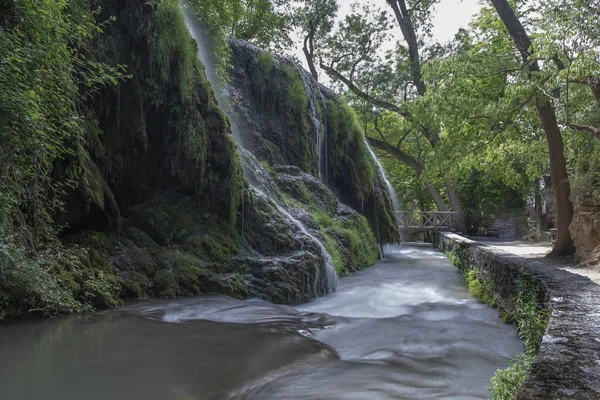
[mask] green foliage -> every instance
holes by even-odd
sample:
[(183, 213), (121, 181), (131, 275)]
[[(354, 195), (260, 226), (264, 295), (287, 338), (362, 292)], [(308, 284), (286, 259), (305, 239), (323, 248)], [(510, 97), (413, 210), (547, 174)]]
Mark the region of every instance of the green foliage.
[(549, 315), (549, 309), (539, 301), (540, 290), (537, 281), (529, 275), (523, 274), (517, 283), (516, 288), (516, 309), (514, 317), (517, 323), (517, 331), (525, 346), (525, 351), (517, 357), (513, 365), (503, 370), (498, 370), (491, 380), (490, 390), (493, 400), (508, 400), (512, 399), (525, 378), (528, 369), (539, 352)]
[(518, 332), (526, 347), (526, 353), (533, 355), (537, 355), (539, 351), (549, 315), (549, 311), (544, 304), (539, 301), (540, 290), (537, 281), (529, 275), (522, 275), (517, 283), (516, 290), (516, 309), (515, 318), (517, 322)]
[(469, 233), (475, 233), (480, 226), (488, 227), (493, 217), (503, 213), (510, 213), (523, 214), (526, 205), (525, 197), (528, 192), (531, 185), (523, 185), (517, 188), (507, 186), (503, 180), (493, 178), (478, 170), (472, 169), (469, 175), (466, 174), (458, 178), (456, 188), (460, 195)]
[(226, 70), (230, 57), (230, 51), (227, 40), (231, 36), (248, 41), (261, 47), (267, 49), (280, 51), (290, 47), (291, 43), (290, 35), (292, 31), (291, 17), (289, 7), (286, 1), (276, 0), (185, 0), (183, 3), (199, 21), (202, 29), (209, 39), (211, 50), (215, 57), (215, 63), (221, 79), (227, 80)]
[(579, 198), (588, 197), (596, 204), (600, 203), (600, 143), (594, 138), (587, 136), (578, 135), (575, 139), (580, 143), (575, 154), (576, 159), (575, 170), (575, 177), (572, 188), (574, 197)]
[(513, 365), (503, 370), (498, 370), (490, 382), (490, 387), (489, 389), (493, 400), (512, 400), (525, 378), (527, 372), (535, 357), (526, 353), (522, 353), (517, 358)]
[(92, 250), (87, 250), (76, 247), (60, 251), (54, 250), (52, 254), (45, 253), (34, 260), (20, 248), (9, 243), (0, 249), (0, 276), (2, 277), (0, 303), (0, 317), (17, 317), (26, 312), (38, 312), (44, 315), (54, 315), (79, 312), (91, 310), (95, 307), (110, 307), (122, 304), (119, 295), (121, 279), (116, 276), (110, 263), (100, 257)]
[[(58, 240), (59, 227), (53, 222), (53, 217), (62, 207), (62, 197), (72, 182), (59, 182), (52, 178), (52, 170), (56, 162), (75, 153), (83, 139), (83, 127), (78, 108), (102, 85), (112, 84), (124, 77), (122, 70), (94, 61), (89, 55), (93, 36), (101, 32), (106, 23), (96, 23), (96, 14), (85, 3), (63, 0), (50, 0), (41, 2), (18, 0), (12, 3), (0, 26), (0, 102), (0, 161), (2, 167), (0, 179), (0, 242), (3, 243), (0, 270), (0, 288), (3, 309), (0, 313), (15, 316), (28, 309), (37, 309), (47, 314), (79, 311), (89, 308), (96, 303), (108, 306), (118, 303), (113, 292), (116, 281), (109, 271), (98, 270), (75, 260), (74, 250), (64, 250)], [(53, 271), (60, 266), (59, 276)], [(78, 174), (71, 179), (82, 178)]]

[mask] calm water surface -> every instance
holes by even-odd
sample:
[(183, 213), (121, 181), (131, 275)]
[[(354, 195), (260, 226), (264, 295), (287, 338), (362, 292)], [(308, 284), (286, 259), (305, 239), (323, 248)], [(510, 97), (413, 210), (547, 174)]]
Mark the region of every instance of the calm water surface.
[(273, 305), (259, 300), (242, 301), (220, 296), (205, 296), (167, 301), (151, 301), (83, 317), (56, 319), (0, 327), (0, 399), (91, 400), (120, 400), (303, 399), (487, 399), (489, 379), (497, 369), (506, 367), (523, 348), (511, 325), (502, 324), (495, 311), (473, 299), (469, 294), (459, 273), (439, 251), (424, 245), (387, 247), (385, 259), (369, 269), (341, 279), (336, 293), (299, 307)]

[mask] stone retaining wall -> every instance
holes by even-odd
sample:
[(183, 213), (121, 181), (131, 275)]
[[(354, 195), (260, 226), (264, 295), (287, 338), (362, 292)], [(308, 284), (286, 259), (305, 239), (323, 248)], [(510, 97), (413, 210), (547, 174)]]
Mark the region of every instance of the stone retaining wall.
[(515, 396), (516, 400), (593, 399), (600, 399), (600, 287), (587, 278), (535, 261), (526, 259), (468, 239), (452, 233), (440, 232), (436, 241), (439, 248), (445, 251), (454, 251), (467, 257), (471, 267), (477, 269), (479, 274), (494, 286), (498, 297), (498, 307), (504, 311), (510, 312), (515, 309), (515, 292), (516, 284), (522, 274), (527, 274), (538, 282), (540, 290), (540, 299), (550, 306), (551, 312), (539, 355), (533, 363), (523, 384)]

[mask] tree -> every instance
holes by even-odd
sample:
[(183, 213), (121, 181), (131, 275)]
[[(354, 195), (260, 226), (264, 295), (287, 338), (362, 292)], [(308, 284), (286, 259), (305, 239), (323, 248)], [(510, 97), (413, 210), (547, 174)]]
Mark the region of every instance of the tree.
[[(440, 121), (428, 114), (425, 99), (427, 87), (421, 75), (422, 61), (420, 51), (424, 43), (417, 38), (417, 27), (421, 26), (424, 34), (427, 34), (430, 12), (433, 2), (415, 2), (409, 12), (405, 0), (387, 0), (407, 46), (398, 43), (395, 49), (385, 53), (384, 57), (380, 56), (382, 44), (388, 40), (390, 24), (387, 13), (380, 10), (374, 11), (367, 5), (361, 10), (354, 6), (353, 12), (340, 26), (333, 38), (328, 41), (328, 51), (320, 67), (334, 80), (341, 83), (357, 98), (370, 103), (372, 108), (394, 113), (405, 121), (407, 130), (426, 139), (430, 147), (429, 152), (435, 154), (440, 138)], [(369, 144), (392, 155), (412, 168), (419, 177), (428, 169), (402, 148), (400, 142), (392, 143), (384, 134), (377, 137), (368, 137)], [(449, 179), (443, 179), (452, 210), (459, 212), (459, 231), (466, 231), (460, 200)], [(436, 187), (424, 180), (427, 187), (440, 210), (446, 208)], [(415, 116), (422, 113), (428, 116), (424, 118)], [(436, 158), (430, 154), (430, 158)]]
[[(570, 194), (570, 185), (567, 174), (563, 140), (553, 105), (547, 97), (540, 93), (536, 93), (534, 97), (535, 105), (546, 136), (550, 160), (550, 170), (555, 196), (557, 238), (550, 256), (556, 256), (572, 254), (575, 249), (569, 230), (573, 214), (573, 207), (569, 198)], [(533, 53), (531, 40), (520, 21), (506, 0), (491, 0), (500, 18), (506, 27), (520, 54), (530, 76), (534, 76), (541, 71), (537, 60), (531, 57)]]
[(292, 15), (287, 8), (289, 4), (289, 0), (183, 0), (186, 7), (191, 10), (213, 41), (212, 45), (219, 58), (227, 59), (228, 49), (227, 39), (231, 36), (253, 43), (266, 49), (280, 51), (292, 45), (290, 37), (292, 29), (291, 19)]
[(315, 64), (315, 58), (317, 50), (322, 42), (332, 30), (337, 12), (338, 8), (337, 0), (304, 0), (303, 5), (297, 9), (295, 17), (296, 24), (300, 27), (303, 37), (303, 44), (302, 49), (306, 59), (310, 72), (314, 79), (318, 81), (318, 75)]
[[(594, 120), (600, 106), (600, 72), (598, 66), (600, 62), (600, 27), (598, 23), (600, 4), (600, 0), (577, 0), (573, 1), (557, 0), (544, 0), (542, 4), (542, 16), (541, 25), (543, 34), (537, 36), (534, 45), (537, 56), (544, 59), (550, 58), (558, 61), (559, 71), (555, 84), (557, 88), (564, 88), (561, 105), (564, 106), (564, 122), (566, 126), (574, 130), (590, 134), (600, 141), (600, 124)], [(580, 88), (584, 88), (588, 93), (582, 93)]]

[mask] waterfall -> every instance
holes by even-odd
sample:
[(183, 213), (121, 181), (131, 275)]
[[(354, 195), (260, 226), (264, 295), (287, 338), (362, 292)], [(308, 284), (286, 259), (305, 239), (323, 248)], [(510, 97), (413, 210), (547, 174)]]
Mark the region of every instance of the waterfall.
[[(326, 292), (329, 293), (336, 291), (338, 278), (334, 267), (332, 258), (320, 240), (318, 239), (308, 231), (302, 222), (294, 218), (289, 212), (279, 205), (276, 204), (279, 211), (300, 229), (300, 231), (317, 243), (320, 249), (321, 255), (323, 257), (325, 265), (325, 282)], [(314, 284), (314, 290), (317, 294), (319, 273), (317, 275)]]
[[(386, 177), (385, 172), (378, 159), (365, 139), (365, 144), (372, 158), (376, 165), (379, 175), (385, 183), (389, 194), (392, 201), (393, 208), (395, 215), (396, 219), (398, 218), (398, 214), (400, 210), (400, 206), (399, 201), (397, 194), (392, 185)], [(404, 240), (402, 232), (400, 232), (401, 237), (401, 241), (405, 241)], [(397, 221), (398, 227), (399, 225)]]
[[(321, 121), (318, 106), (318, 102), (320, 99), (324, 112), (326, 112), (326, 101), (322, 93), (312, 80), (312, 76), (300, 66), (296, 64), (296, 67), (302, 77), (309, 100), (309, 115), (312, 123), (313, 135), (315, 140), (318, 165), (319, 180), (328, 186), (327, 161), (327, 137), (326, 139), (327, 130), (325, 126)], [(319, 99), (317, 99), (316, 91), (319, 95)], [(321, 143), (323, 139), (326, 143)]]
[[(313, 286), (315, 297), (318, 292), (320, 274), (324, 280), (323, 285), (327, 294), (336, 290), (338, 278), (330, 255), (321, 241), (309, 232), (301, 221), (296, 219), (282, 206), (272, 199), (271, 188), (276, 185), (270, 181), (271, 177), (250, 151), (244, 148), (241, 139), (241, 131), (236, 117), (230, 107), (227, 106), (228, 101), (223, 94), (222, 86), (218, 79), (215, 66), (215, 60), (210, 51), (210, 44), (195, 20), (189, 13), (185, 11), (185, 19), (186, 25), (191, 35), (197, 43), (199, 50), (198, 56), (205, 67), (207, 78), (211, 84), (221, 107), (230, 119), (233, 136), (238, 146), (240, 158), (243, 165), (244, 174), (249, 181), (252, 190), (257, 194), (263, 196), (269, 201), (273, 201), (279, 212), (293, 224), (301, 232), (318, 245), (324, 265), (315, 275), (315, 280)], [(305, 83), (310, 100), (311, 117), (315, 130), (320, 166), (320, 139), (322, 130), (318, 113), (316, 99), (305, 79)], [(301, 70), (303, 79), (308, 72)]]

